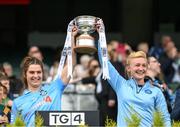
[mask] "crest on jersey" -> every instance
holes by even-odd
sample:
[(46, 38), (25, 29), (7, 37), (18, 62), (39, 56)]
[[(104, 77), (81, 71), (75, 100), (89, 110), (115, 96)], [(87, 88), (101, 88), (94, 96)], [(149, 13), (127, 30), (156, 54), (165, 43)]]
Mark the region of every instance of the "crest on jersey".
[(144, 93), (148, 94), (152, 94), (152, 91), (148, 89), (144, 91), (146, 92)]

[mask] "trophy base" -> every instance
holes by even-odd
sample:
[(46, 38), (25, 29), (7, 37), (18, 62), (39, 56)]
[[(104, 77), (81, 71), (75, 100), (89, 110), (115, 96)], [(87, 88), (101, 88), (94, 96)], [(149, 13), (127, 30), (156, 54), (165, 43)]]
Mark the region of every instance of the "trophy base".
[(98, 51), (97, 50), (95, 47), (89, 46), (77, 46), (74, 48), (75, 52), (79, 53), (83, 53), (92, 54)]
[(74, 49), (77, 53), (83, 53), (92, 54), (96, 52), (97, 50), (95, 46), (95, 44), (94, 37), (93, 37), (88, 34), (83, 34), (79, 36), (76, 38), (76, 45)]

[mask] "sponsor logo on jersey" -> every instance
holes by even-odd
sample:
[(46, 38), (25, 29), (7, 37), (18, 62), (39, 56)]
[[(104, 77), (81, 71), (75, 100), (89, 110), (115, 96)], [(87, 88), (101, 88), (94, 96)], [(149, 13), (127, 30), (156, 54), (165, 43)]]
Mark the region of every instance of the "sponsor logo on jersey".
[(46, 96), (43, 100), (46, 102), (52, 102), (52, 98), (51, 100), (50, 96)]
[(49, 96), (45, 96), (47, 97), (44, 97), (42, 101), (38, 102), (37, 104), (32, 107), (33, 110), (38, 108), (43, 105), (47, 103), (51, 103), (52, 101), (51, 97)]

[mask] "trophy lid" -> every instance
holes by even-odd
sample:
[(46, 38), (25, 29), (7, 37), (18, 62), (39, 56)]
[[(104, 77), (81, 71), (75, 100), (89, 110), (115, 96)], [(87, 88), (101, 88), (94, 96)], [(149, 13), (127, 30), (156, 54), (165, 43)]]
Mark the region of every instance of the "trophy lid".
[(75, 23), (75, 24), (79, 30), (79, 32), (86, 32), (91, 33), (95, 31), (95, 26), (97, 18), (97, 17), (86, 15), (81, 15), (83, 16), (79, 16), (74, 19)]

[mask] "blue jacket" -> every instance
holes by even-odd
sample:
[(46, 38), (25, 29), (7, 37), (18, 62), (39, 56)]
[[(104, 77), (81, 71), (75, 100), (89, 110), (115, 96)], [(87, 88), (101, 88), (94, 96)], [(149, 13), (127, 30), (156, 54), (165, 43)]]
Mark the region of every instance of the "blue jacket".
[(25, 122), (26, 126), (35, 126), (35, 111), (47, 111), (54, 110), (58, 111), (61, 110), (61, 99), (62, 93), (65, 87), (65, 86), (59, 78), (58, 78), (50, 84), (43, 84), (39, 91), (33, 92), (26, 90), (24, 91), (23, 95), (22, 95), (15, 99), (12, 106), (11, 123), (13, 123), (18, 115), (22, 115), (23, 119)]
[[(138, 87), (136, 80), (132, 78), (127, 80), (122, 77), (112, 65), (108, 60), (108, 65), (110, 78), (108, 81), (109, 83), (115, 91), (117, 95), (118, 105), (118, 111), (117, 126), (120, 127), (126, 127), (127, 125), (126, 119), (131, 119), (131, 114), (132, 114), (136, 113), (139, 117), (141, 119), (140, 126), (143, 127), (152, 127), (153, 123), (153, 115), (154, 111), (158, 110), (162, 113), (164, 121), (166, 127), (171, 127), (171, 123), (170, 116), (168, 112), (166, 102), (163, 94), (160, 89), (154, 86), (148, 81), (145, 83), (143, 87)], [(101, 65), (102, 65), (101, 56), (101, 50), (99, 45), (98, 48), (98, 53)]]

